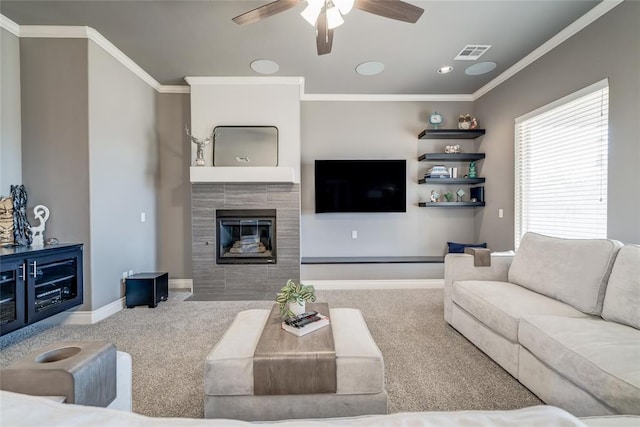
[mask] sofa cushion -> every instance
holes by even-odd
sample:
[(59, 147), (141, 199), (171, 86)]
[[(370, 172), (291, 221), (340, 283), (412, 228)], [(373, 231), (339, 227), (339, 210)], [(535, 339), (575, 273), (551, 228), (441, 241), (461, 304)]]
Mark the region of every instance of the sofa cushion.
[(513, 342), (517, 342), (519, 320), (524, 316), (530, 314), (553, 314), (565, 316), (571, 316), (586, 317), (586, 315), (566, 304), (511, 283), (495, 281), (459, 281), (453, 283), (453, 302), (490, 328), (501, 335)]
[(617, 323), (605, 321), (598, 317), (571, 318), (567, 317), (549, 315), (547, 316), (525, 316), (520, 323), (518, 337), (520, 344), (545, 364), (619, 413), (637, 413), (640, 406), (640, 331)]
[(564, 239), (546, 236), (534, 233), (525, 233), (509, 270), (509, 281), (566, 303), (585, 313), (596, 315), (601, 315), (606, 285), (616, 254), (623, 244), (615, 240), (599, 239)]
[(618, 253), (608, 283), (603, 306), (602, 317), (608, 320), (620, 323), (640, 329), (640, 246), (636, 245), (625, 245)]

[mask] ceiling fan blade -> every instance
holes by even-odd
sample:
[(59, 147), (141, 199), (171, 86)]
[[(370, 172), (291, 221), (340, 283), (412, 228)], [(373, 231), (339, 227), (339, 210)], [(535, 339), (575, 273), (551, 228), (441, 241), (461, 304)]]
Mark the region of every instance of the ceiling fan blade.
[(354, 6), (354, 7), (367, 12), (391, 19), (398, 20), (410, 23), (416, 23), (425, 10), (423, 9), (400, 0), (356, 0)]
[(328, 29), (328, 23), (326, 13), (324, 10), (319, 16), (316, 23), (316, 34), (317, 54), (320, 56), (331, 52), (333, 36), (333, 29)]
[(296, 6), (299, 2), (299, 0), (277, 0), (249, 11), (231, 19), (237, 24), (242, 25), (252, 23), (287, 10)]

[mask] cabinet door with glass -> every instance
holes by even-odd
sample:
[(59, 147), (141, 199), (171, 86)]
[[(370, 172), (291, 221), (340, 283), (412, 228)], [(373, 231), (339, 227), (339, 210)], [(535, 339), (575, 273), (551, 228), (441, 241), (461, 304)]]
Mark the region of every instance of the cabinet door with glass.
[(26, 258), (27, 286), (27, 320), (30, 324), (82, 303), (83, 297), (82, 270), (82, 249), (77, 249), (69, 251), (61, 251), (48, 255)]
[(6, 262), (4, 260), (0, 266), (0, 335), (6, 334), (22, 327), (26, 325), (25, 300), (25, 287), (26, 264), (20, 260), (10, 260)]

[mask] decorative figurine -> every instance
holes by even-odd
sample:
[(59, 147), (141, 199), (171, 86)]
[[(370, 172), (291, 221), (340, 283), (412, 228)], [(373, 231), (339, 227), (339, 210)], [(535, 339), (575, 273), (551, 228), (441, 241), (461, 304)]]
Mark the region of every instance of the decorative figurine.
[(453, 194), (450, 192), (448, 192), (444, 194), (444, 196), (447, 202), (451, 202), (453, 198)]
[(32, 233), (27, 220), (26, 209), (28, 199), (26, 190), (24, 185), (10, 185), (11, 196), (13, 200), (13, 215), (14, 243), (20, 246), (26, 246), (31, 244), (32, 240)]
[(463, 201), (462, 198), (465, 194), (465, 193), (462, 189), (458, 189), (456, 193), (457, 198), (457, 202), (461, 202)]
[(476, 166), (476, 164), (473, 160), (471, 163), (470, 161), (469, 167), (468, 178), (472, 178), (472, 179), (477, 177)]
[(429, 122), (433, 127), (433, 128), (437, 130), (439, 125), (443, 125), (443, 119), (442, 115), (436, 112), (433, 112), (429, 117)]
[(49, 210), (46, 206), (42, 205), (37, 205), (33, 210), (34, 218), (40, 222), (38, 226), (31, 227), (33, 237), (32, 246), (44, 246), (44, 238), (45, 224), (48, 219), (50, 214)]
[(470, 114), (465, 114), (467, 115), (460, 115), (458, 121), (458, 128), (461, 130), (471, 130), (477, 128), (478, 124), (476, 118), (471, 116)]
[(440, 197), (440, 193), (436, 190), (432, 190), (431, 192), (430, 201), (433, 202), (438, 202), (438, 201)]
[(468, 129), (472, 130), (477, 128), (478, 126), (478, 124), (476, 118), (474, 118), (476, 117), (472, 118), (470, 128)]
[(205, 166), (204, 149), (208, 144), (212, 142), (212, 136), (210, 136), (204, 140), (199, 140), (201, 139), (196, 138), (190, 134), (188, 129), (185, 125), (185, 130), (186, 134), (190, 137), (191, 141), (197, 145), (197, 150), (195, 162), (195, 166)]

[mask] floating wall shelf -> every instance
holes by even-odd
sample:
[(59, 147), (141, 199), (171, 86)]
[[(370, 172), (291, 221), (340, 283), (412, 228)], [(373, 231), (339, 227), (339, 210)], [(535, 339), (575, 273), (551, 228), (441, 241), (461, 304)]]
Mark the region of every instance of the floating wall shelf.
[(485, 178), (481, 177), (482, 178), (423, 178), (418, 180), (418, 184), (441, 184), (445, 185), (450, 184), (467, 185), (483, 183), (485, 182)]
[(441, 207), (450, 208), (471, 207), (480, 207), (485, 206), (485, 202), (419, 202), (418, 207)]
[(445, 153), (425, 153), (418, 158), (419, 161), (474, 161), (481, 160), (485, 158), (485, 153), (457, 153), (453, 154)]
[(426, 129), (419, 134), (419, 139), (474, 139), (485, 134), (485, 129), (464, 130), (454, 129)]

